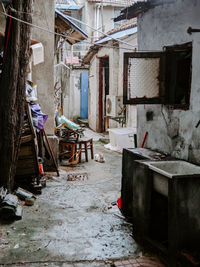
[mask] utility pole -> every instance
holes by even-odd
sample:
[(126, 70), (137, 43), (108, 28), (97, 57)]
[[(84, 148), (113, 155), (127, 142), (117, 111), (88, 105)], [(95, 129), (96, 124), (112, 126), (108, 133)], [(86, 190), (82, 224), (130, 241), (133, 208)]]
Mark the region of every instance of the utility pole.
[[(7, 17), (5, 36), (4, 56), (2, 73), (0, 75), (0, 185), (7, 187), (9, 191), (12, 191), (14, 184), (14, 180), (18, 155), (20, 144), (20, 140), (24, 117), (25, 86), (27, 66), (28, 66), (30, 53), (29, 46), (30, 48), (30, 26), (9, 17)], [(12, 8), (7, 8), (7, 13), (21, 20), (31, 23), (32, 21), (32, 14), (33, 0), (16, 0), (12, 2)]]

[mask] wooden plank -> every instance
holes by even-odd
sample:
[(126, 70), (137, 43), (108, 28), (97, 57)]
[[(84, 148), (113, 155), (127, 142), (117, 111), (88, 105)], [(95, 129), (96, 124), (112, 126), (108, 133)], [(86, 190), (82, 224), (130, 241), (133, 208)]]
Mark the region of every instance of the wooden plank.
[(25, 109), (27, 114), (30, 127), (31, 131), (34, 136), (35, 138), (36, 136), (35, 131), (33, 125), (33, 121), (32, 120), (30, 107), (28, 103), (25, 104)]
[(33, 152), (32, 146), (28, 145), (24, 145), (26, 146), (21, 146), (20, 149), (19, 154), (19, 158), (22, 157), (32, 156)]
[(17, 169), (23, 168), (24, 169), (30, 169), (34, 168), (35, 170), (35, 163), (33, 159), (21, 159), (23, 160), (18, 160), (17, 167)]
[(23, 136), (21, 138), (21, 144), (23, 144), (29, 142), (35, 138), (35, 137), (32, 133), (31, 135)]
[(37, 176), (37, 173), (34, 168), (30, 169), (25, 169), (21, 168), (17, 170), (16, 175), (17, 176), (22, 176), (26, 175), (35, 176), (33, 175)]
[[(31, 114), (30, 107), (28, 103), (25, 104), (25, 109), (28, 117), (24, 122), (24, 128), (25, 132), (22, 133), (21, 139), (21, 143), (19, 155), (17, 164), (16, 175), (19, 179), (20, 177), (21, 176), (38, 176), (39, 174), (39, 167), (37, 153), (37, 143), (35, 129), (34, 131), (33, 124)], [(31, 133), (27, 135), (26, 132), (27, 132)]]
[(41, 131), (43, 131), (45, 139), (47, 143), (50, 153), (52, 159), (55, 167), (56, 173), (57, 171), (57, 175), (59, 178), (59, 172), (55, 157), (49, 142), (48, 138), (44, 129)]

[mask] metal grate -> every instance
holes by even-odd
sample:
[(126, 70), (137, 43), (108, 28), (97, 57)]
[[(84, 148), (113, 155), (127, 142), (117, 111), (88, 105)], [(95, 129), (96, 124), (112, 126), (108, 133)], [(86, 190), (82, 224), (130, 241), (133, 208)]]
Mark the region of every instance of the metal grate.
[(159, 72), (160, 58), (129, 58), (128, 75), (128, 97), (129, 99), (136, 98), (144, 98), (142, 97), (151, 98), (158, 97), (159, 95), (159, 79), (158, 81)]

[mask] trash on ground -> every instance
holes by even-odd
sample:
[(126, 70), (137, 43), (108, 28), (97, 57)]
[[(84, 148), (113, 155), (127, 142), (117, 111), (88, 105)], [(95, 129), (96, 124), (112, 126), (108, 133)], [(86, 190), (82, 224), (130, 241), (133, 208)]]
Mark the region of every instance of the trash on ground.
[(15, 193), (20, 199), (25, 200), (27, 198), (36, 198), (32, 193), (22, 188), (18, 187), (16, 191), (15, 192)]
[(35, 199), (33, 198), (26, 198), (25, 201), (25, 205), (29, 206), (33, 206), (35, 201)]
[(19, 244), (17, 244), (14, 246), (14, 250), (15, 249), (19, 248)]
[(3, 200), (5, 197), (7, 193), (7, 189), (3, 187), (1, 187), (0, 190), (0, 202), (3, 201)]
[(22, 209), (20, 205), (18, 203), (18, 199), (16, 195), (8, 194), (3, 198), (5, 199), (1, 200), (0, 207), (0, 217), (5, 220), (16, 219), (18, 220), (22, 218)]
[(83, 181), (88, 179), (88, 173), (71, 173), (67, 174), (67, 181)]

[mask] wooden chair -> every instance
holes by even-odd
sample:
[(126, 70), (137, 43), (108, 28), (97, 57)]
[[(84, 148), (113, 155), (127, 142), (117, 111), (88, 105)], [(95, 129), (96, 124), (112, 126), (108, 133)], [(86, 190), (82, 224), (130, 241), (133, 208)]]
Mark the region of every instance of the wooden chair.
[(91, 152), (91, 159), (95, 158), (94, 157), (93, 150), (93, 139), (91, 138), (89, 139), (80, 139), (76, 142), (77, 144), (78, 151), (79, 150), (81, 151), (79, 159), (79, 161), (80, 163), (82, 158), (81, 154), (84, 153), (85, 153), (85, 159), (87, 163), (88, 161), (88, 150), (92, 151)]

